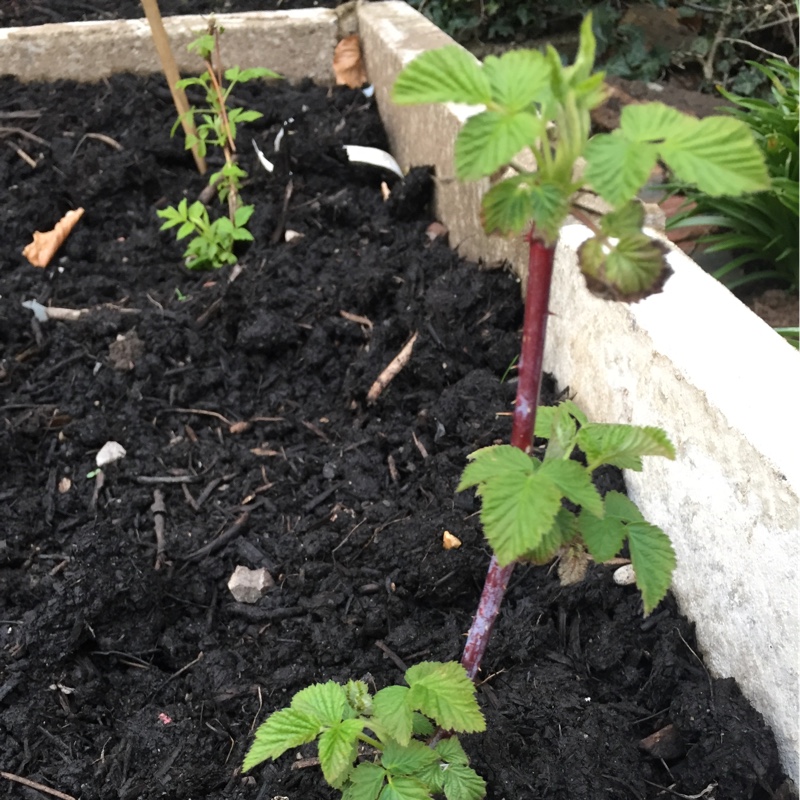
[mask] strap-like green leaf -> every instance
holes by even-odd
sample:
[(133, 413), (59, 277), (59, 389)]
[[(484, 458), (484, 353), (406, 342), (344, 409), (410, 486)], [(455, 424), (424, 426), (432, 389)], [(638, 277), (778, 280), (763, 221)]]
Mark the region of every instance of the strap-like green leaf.
[(456, 662), (422, 662), (406, 670), (405, 679), (410, 687), (408, 701), (411, 706), (433, 720), (443, 729), (464, 732), (479, 732), (485, 730), (485, 721), (475, 698), (475, 687), (462, 666)]
[(474, 56), (459, 46), (455, 45), (423, 53), (406, 66), (397, 78), (392, 91), (392, 98), (395, 103), (408, 105), (415, 104), (453, 102), (474, 105), (487, 105), (491, 100), (491, 92), (488, 80)]
[(636, 583), (642, 594), (645, 616), (652, 612), (665, 595), (669, 587), (676, 564), (675, 552), (667, 535), (658, 527), (645, 522), (632, 522), (627, 527), (628, 539), (632, 565), (636, 576)]
[(319, 733), (322, 726), (315, 716), (294, 709), (288, 708), (274, 712), (256, 731), (254, 742), (247, 753), (241, 770), (246, 771), (270, 758), (276, 759), (287, 750), (313, 741)]
[(508, 163), (527, 145), (539, 138), (544, 130), (544, 122), (532, 113), (522, 111), (510, 114), (493, 111), (485, 111), (469, 118), (459, 133), (455, 145), (455, 164), (458, 177), (465, 180), (476, 179), (490, 174)]

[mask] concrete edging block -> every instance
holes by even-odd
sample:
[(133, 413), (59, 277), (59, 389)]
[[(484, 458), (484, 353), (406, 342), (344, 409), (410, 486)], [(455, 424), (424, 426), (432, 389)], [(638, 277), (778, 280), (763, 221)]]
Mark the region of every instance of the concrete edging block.
[[(800, 648), (800, 501), (800, 423), (795, 408), (800, 391), (799, 354), (677, 249), (669, 255), (675, 274), (661, 294), (631, 306), (600, 301), (586, 290), (576, 265), (576, 250), (588, 231), (574, 224), (563, 230), (555, 268), (545, 365), (594, 420), (660, 425), (666, 429), (679, 451), (675, 463), (649, 459), (644, 472), (626, 474), (631, 493), (646, 517), (669, 532), (681, 562), (673, 586), (684, 612), (696, 623), (699, 641), (710, 668), (718, 675), (733, 676), (774, 730), (787, 772), (800, 784), (800, 757), (798, 652)], [(523, 275), (527, 261), (524, 243), (486, 237), (480, 229), (478, 211), (486, 182), (464, 184), (453, 179), (452, 150), (456, 132), (470, 111), (467, 107), (393, 107), (388, 96), (397, 72), (419, 52), (454, 42), (403, 1), (363, 3), (357, 11), (367, 65), (395, 156), (403, 166), (434, 165), (437, 176), (437, 212), (463, 256), (488, 262), (508, 261)], [(154, 72), (159, 66), (145, 20), (0, 29), (0, 71), (28, 81), (67, 78), (94, 81), (118, 71)], [(232, 64), (271, 67), (290, 79), (309, 77), (320, 83), (332, 83), (332, 54), (340, 29), (335, 11), (317, 10), (220, 15)], [(182, 71), (197, 71), (197, 60), (185, 53), (185, 45), (206, 25), (202, 16), (164, 18)]]
[[(11, 74), (24, 81), (52, 80), (54, 76), (64, 79), (93, 82), (121, 72), (144, 74), (161, 71), (146, 19), (50, 24), (26, 28), (0, 28), (0, 74)], [(279, 12), (252, 12), (216, 16), (225, 29), (223, 46), (227, 63), (244, 68), (269, 67), (291, 81), (309, 77), (321, 84), (333, 83), (332, 54), (338, 39), (338, 17), (333, 9), (305, 9)], [(202, 72), (202, 64), (197, 56), (186, 51), (186, 46), (206, 28), (208, 17), (197, 15), (164, 17), (164, 23), (179, 69), (187, 75)]]
[[(675, 273), (662, 294), (633, 305), (609, 303), (590, 295), (578, 270), (576, 249), (590, 233), (581, 225), (568, 225), (561, 234), (553, 283), (545, 365), (594, 420), (662, 426), (677, 446), (676, 462), (648, 459), (643, 473), (626, 473), (631, 494), (647, 518), (669, 533), (680, 559), (673, 586), (683, 611), (694, 621), (708, 667), (719, 676), (734, 676), (745, 694), (774, 729), (786, 770), (797, 783), (800, 776), (800, 701), (798, 696), (800, 520), (800, 421), (795, 409), (800, 392), (800, 354), (679, 250), (671, 247), (670, 260)], [(455, 42), (403, 2), (390, 1), (360, 6), (360, 28), (368, 69), (394, 152), (403, 167), (430, 164), (437, 170), (437, 215), (450, 231), (451, 242), (466, 256), (486, 262), (509, 261), (521, 276), (527, 269), (527, 249), (523, 243), (485, 237), (479, 228), (480, 197), (488, 182), (463, 184), (453, 178), (453, 139), (469, 109), (457, 106), (394, 107), (389, 92), (399, 70), (419, 53)]]

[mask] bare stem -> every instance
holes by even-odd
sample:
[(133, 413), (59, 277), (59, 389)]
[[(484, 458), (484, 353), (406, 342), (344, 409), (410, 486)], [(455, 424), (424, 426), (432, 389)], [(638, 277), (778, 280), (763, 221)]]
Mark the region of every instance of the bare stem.
[[(547, 245), (532, 232), (529, 236), (529, 264), (522, 341), (519, 364), (519, 376), (511, 439), (512, 445), (527, 453), (531, 448), (540, 388), (550, 288), (555, 247)], [(469, 632), (461, 663), (472, 680), (476, 677), (514, 568), (514, 562), (504, 567), (492, 556), (478, 608)]]

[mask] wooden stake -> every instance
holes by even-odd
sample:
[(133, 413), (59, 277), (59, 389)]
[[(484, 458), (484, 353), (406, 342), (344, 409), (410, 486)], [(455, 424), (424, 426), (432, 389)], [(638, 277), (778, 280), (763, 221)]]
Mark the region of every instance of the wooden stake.
[[(184, 91), (177, 86), (180, 76), (163, 23), (157, 0), (141, 0), (151, 31), (154, 43), (186, 137), (196, 136), (196, 129), (190, 111), (190, 107)], [(195, 145), (191, 148), (199, 173), (205, 174), (207, 167), (205, 160), (200, 154)]]

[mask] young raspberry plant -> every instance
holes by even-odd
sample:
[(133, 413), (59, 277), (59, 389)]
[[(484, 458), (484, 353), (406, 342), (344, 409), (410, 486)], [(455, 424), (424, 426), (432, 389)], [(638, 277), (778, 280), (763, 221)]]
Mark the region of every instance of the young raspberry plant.
[(458, 733), (485, 731), (485, 722), (475, 697), (475, 688), (462, 666), (454, 662), (423, 662), (408, 669), (404, 676), (406, 686), (389, 686), (372, 695), (365, 682), (349, 680), (345, 686), (331, 681), (309, 686), (295, 694), (289, 707), (276, 711), (257, 729), (254, 741), (244, 760), (244, 772), (271, 758), (276, 759), (289, 750), (315, 741), (323, 776), (331, 786), (342, 791), (342, 800), (427, 800), (442, 796), (449, 800), (481, 800), (486, 794), (486, 784), (469, 765), (469, 761), (456, 735), (427, 742), (437, 729)]
[[(219, 148), (224, 156), (224, 165), (208, 179), (221, 204), (228, 206), (228, 215), (212, 221), (205, 205), (199, 200), (189, 206), (184, 198), (177, 207), (169, 207), (156, 213), (165, 220), (160, 230), (178, 227), (177, 240), (193, 236), (184, 253), (186, 266), (190, 269), (219, 268), (237, 261), (234, 249), (237, 242), (254, 240), (246, 226), (254, 210), (254, 206), (241, 204), (240, 191), (247, 174), (237, 163), (236, 137), (239, 124), (256, 121), (264, 115), (252, 109), (226, 107), (234, 86), (254, 80), (279, 78), (279, 74), (264, 68), (241, 69), (237, 66), (222, 71), (220, 52), (220, 34), (224, 31), (211, 19), (207, 32), (189, 45), (189, 50), (198, 54), (206, 64), (206, 70), (202, 75), (178, 81), (179, 88), (200, 87), (205, 93), (206, 105), (203, 109), (191, 108), (187, 113), (202, 120), (196, 126), (196, 135), (186, 136), (186, 149), (195, 148), (201, 157), (206, 157), (209, 147)], [(183, 117), (179, 117), (172, 129), (174, 135)]]

